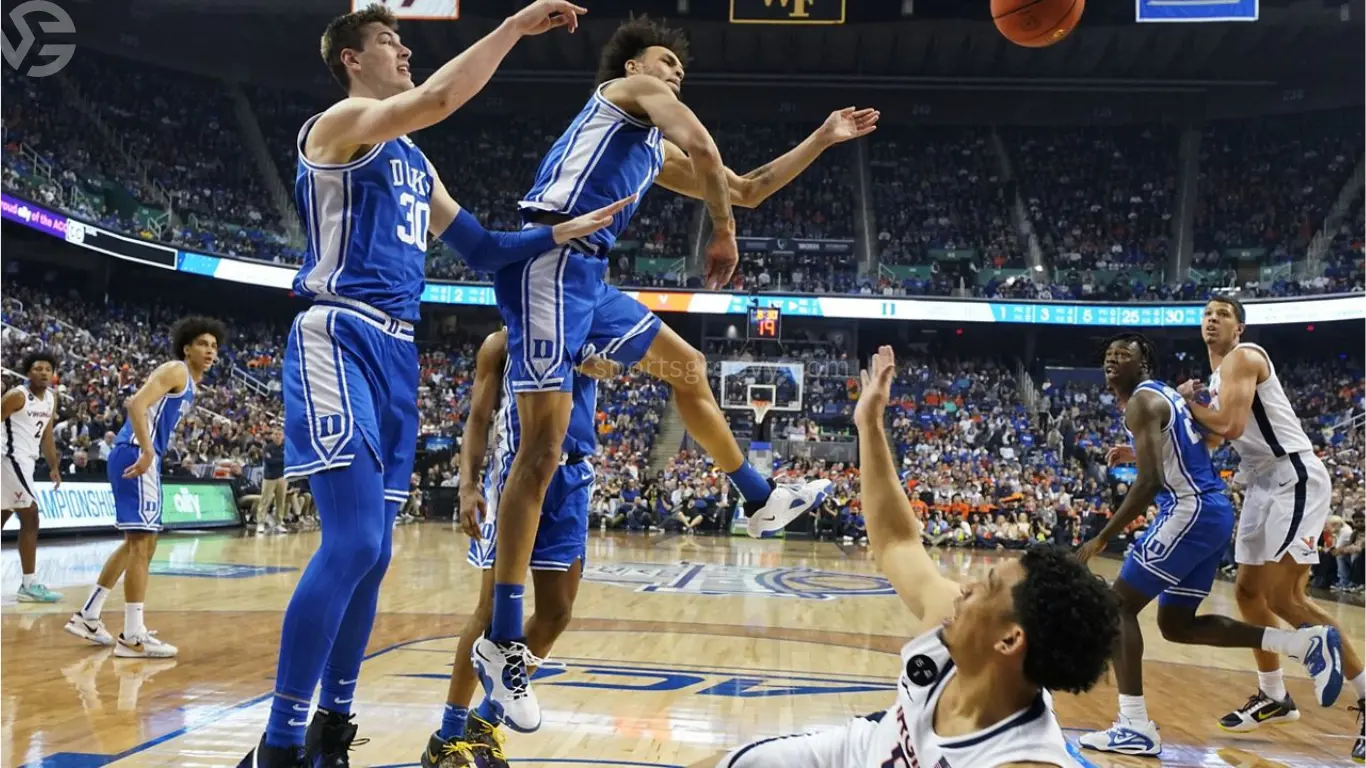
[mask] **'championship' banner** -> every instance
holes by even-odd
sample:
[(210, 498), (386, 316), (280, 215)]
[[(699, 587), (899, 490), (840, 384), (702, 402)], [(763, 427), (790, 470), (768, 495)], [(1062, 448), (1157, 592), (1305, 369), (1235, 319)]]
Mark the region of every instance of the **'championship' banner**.
[[(33, 482), (32, 486), (38, 498), (41, 528), (51, 530), (76, 530), (112, 528), (116, 519), (113, 492), (108, 482), (64, 481), (59, 488), (48, 482)], [(239, 524), (238, 510), (230, 482), (179, 483), (163, 480), (162, 490), (163, 498), (162, 522), (167, 529), (235, 526)], [(5, 532), (17, 531), (19, 527), (18, 515), (13, 515), (3, 528)]]

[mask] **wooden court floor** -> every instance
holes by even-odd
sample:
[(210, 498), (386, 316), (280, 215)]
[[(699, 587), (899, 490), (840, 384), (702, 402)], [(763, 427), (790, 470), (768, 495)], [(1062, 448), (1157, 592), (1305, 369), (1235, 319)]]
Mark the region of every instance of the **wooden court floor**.
[[(756, 738), (836, 724), (851, 716), (885, 708), (893, 699), (898, 647), (919, 628), (877, 576), (865, 549), (828, 543), (594, 533), (573, 623), (552, 654), (564, 667), (543, 670), (537, 682), (546, 722), (538, 733), (509, 739), (508, 754), (516, 766), (682, 766)], [(267, 718), (282, 613), (318, 533), (257, 538), (235, 534), (173, 535), (160, 543), (147, 602), (147, 624), (182, 650), (175, 661), (122, 660), (66, 635), (61, 626), (85, 596), (114, 540), (43, 544), (39, 576), (66, 597), (51, 607), (13, 603), (19, 572), (16, 552), (8, 545), (0, 556), (5, 597), (0, 626), (0, 767), (231, 766), (257, 741)], [(401, 527), (357, 695), (360, 735), (371, 740), (352, 753), (353, 766), (414, 766), (430, 732), (438, 725), (457, 633), (474, 602), (479, 576), (464, 563), (465, 538), (446, 524)], [(1343, 702), (1328, 711), (1309, 704), (1300, 723), (1238, 737), (1218, 730), (1214, 720), (1256, 690), (1250, 654), (1167, 644), (1146, 613), (1148, 704), (1164, 735), (1163, 766), (1348, 766), (1354, 720)], [(1109, 724), (1116, 712), (1115, 690), (1108, 681), (1086, 697), (1058, 696), (1057, 711), (1070, 736)], [(965, 578), (999, 556), (952, 550), (937, 553), (948, 574)], [(1356, 604), (1326, 603), (1361, 647), (1364, 610)], [(1289, 688), (1299, 703), (1312, 702), (1312, 690), (1298, 665), (1288, 665)], [(1219, 583), (1205, 610), (1233, 612), (1231, 584)], [(1087, 754), (1094, 766), (1158, 765), (1157, 761)], [(122, 629), (122, 599), (116, 592), (105, 608), (111, 632)], [(1112, 576), (1117, 561), (1100, 565)]]

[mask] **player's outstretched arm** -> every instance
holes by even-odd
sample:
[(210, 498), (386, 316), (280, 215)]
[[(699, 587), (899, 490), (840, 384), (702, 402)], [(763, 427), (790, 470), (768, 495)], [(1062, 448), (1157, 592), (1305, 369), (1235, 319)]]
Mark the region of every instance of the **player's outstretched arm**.
[(433, 183), (429, 224), (429, 232), (451, 246), (472, 269), (482, 272), (493, 273), (506, 266), (527, 260), (566, 243), (592, 234), (610, 225), (616, 214), (636, 200), (635, 194), (552, 227), (536, 227), (515, 232), (487, 231), (478, 220), (454, 200), (429, 161), (428, 170)]
[(308, 146), (317, 148), (330, 157), (308, 157), (321, 162), (334, 162), (337, 155), (347, 160), (358, 148), (384, 142), (430, 126), (444, 119), (481, 91), (508, 53), (522, 37), (536, 35), (564, 26), (572, 32), (577, 29), (579, 15), (588, 13), (586, 9), (565, 0), (537, 0), (509, 18), (498, 27), (442, 66), (423, 83), (403, 93), (382, 100), (359, 97), (347, 98), (327, 110), (310, 131)]
[(1266, 362), (1263, 356), (1247, 348), (1236, 348), (1220, 364), (1219, 409), (1214, 409), (1189, 399), (1187, 403), (1192, 416), (1200, 425), (1214, 434), (1227, 439), (1236, 439), (1242, 436), (1250, 415), (1258, 381)]
[(462, 530), (473, 539), (479, 540), (481, 536), (479, 526), (486, 513), (486, 504), (481, 488), (489, 425), (498, 402), (506, 353), (506, 329), (501, 329), (486, 337), (478, 350), (469, 414), (466, 422), (459, 456), (460, 478), (460, 522)]
[(958, 584), (942, 576), (924, 548), (921, 537), (922, 527), (901, 486), (885, 433), (884, 416), (895, 371), (894, 352), (885, 345), (871, 358), (869, 370), (862, 372), (862, 391), (854, 414), (858, 434), (862, 503), (870, 548), (882, 573), (887, 577), (903, 602), (914, 615), (927, 622), (936, 622), (952, 614), (960, 589)]
[(1140, 390), (1132, 396), (1126, 406), (1125, 415), (1126, 425), (1133, 435), (1137, 467), (1137, 475), (1120, 507), (1097, 536), (1084, 544), (1077, 555), (1085, 563), (1104, 549), (1110, 540), (1150, 507), (1162, 485), (1161, 471), (1165, 421), (1173, 416), (1170, 404), (1161, 396), (1149, 390)]
[(126, 469), (123, 476), (130, 479), (140, 476), (150, 468), (155, 456), (150, 435), (148, 412), (151, 405), (165, 395), (183, 390), (188, 384), (189, 376), (186, 366), (177, 361), (170, 361), (159, 366), (142, 386), (125, 403), (126, 417), (130, 422), (140, 450), (140, 455), (137, 461)]
[[(872, 108), (859, 109), (848, 107), (833, 112), (820, 127), (795, 147), (771, 161), (740, 176), (728, 167), (724, 168), (729, 186), (732, 205), (744, 208), (755, 208), (806, 170), (812, 162), (831, 146), (867, 135), (876, 129), (881, 113)], [(689, 156), (678, 147), (666, 141), (664, 165), (657, 180), (660, 185), (677, 193), (700, 199), (702, 191)]]

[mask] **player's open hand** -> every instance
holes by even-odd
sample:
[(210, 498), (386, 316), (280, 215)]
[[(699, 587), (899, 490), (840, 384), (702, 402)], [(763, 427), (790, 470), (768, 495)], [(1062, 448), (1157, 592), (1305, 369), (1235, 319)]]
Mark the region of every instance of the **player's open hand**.
[(154, 460), (154, 454), (145, 450), (140, 452), (138, 459), (123, 472), (123, 478), (130, 479), (140, 477), (150, 469)]
[(831, 113), (817, 132), (826, 145), (832, 145), (863, 137), (876, 130), (880, 114), (878, 110), (871, 108), (858, 109), (851, 106)]
[(1077, 553), (1077, 558), (1084, 564), (1088, 564), (1091, 559), (1104, 550), (1109, 541), (1098, 536), (1086, 542), (1082, 546)]
[(59, 469), (56, 467), (51, 467), (49, 473), (50, 481), (52, 482), (54, 489), (60, 487), (62, 481)]
[(1136, 453), (1131, 445), (1117, 445), (1108, 450), (1106, 456), (1107, 466), (1114, 467), (1120, 464), (1132, 464), (1136, 462)]
[(463, 532), (475, 541), (481, 540), (481, 525), (487, 514), (487, 505), (482, 493), (476, 488), (462, 488), (459, 494), (460, 518), (460, 526)]
[(855, 418), (856, 422), (863, 418), (881, 419), (883, 413), (890, 398), (890, 387), (895, 374), (895, 356), (892, 347), (885, 345), (880, 347), (870, 360), (869, 367), (861, 372), (861, 390), (859, 399), (855, 409)]
[(525, 36), (535, 36), (560, 27), (566, 27), (570, 33), (576, 32), (578, 25), (578, 16), (587, 13), (587, 9), (564, 0), (537, 0), (510, 18), (517, 32)]
[(557, 244), (563, 244), (571, 240), (592, 234), (610, 225), (615, 215), (637, 199), (634, 194), (613, 203), (554, 226), (552, 231), (554, 239)]
[(733, 229), (714, 229), (705, 251), (704, 278), (704, 287), (710, 290), (722, 290), (730, 283), (739, 259), (738, 248)]
[(1199, 395), (1207, 389), (1201, 380), (1192, 378), (1186, 381), (1177, 387), (1178, 392), (1187, 402), (1195, 402)]

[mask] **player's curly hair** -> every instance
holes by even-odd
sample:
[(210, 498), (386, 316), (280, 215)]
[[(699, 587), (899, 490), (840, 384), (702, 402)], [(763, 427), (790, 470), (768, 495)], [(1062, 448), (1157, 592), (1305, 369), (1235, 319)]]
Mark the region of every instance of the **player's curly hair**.
[(171, 328), (171, 346), (175, 358), (182, 361), (186, 359), (185, 348), (193, 343), (201, 335), (208, 334), (214, 337), (219, 347), (223, 346), (226, 342), (228, 334), (226, 327), (222, 322), (214, 318), (199, 316), (188, 316), (177, 321)]
[(1113, 336), (1105, 341), (1100, 352), (1100, 356), (1103, 360), (1106, 350), (1115, 343), (1130, 343), (1137, 346), (1140, 356), (1140, 363), (1149, 376), (1156, 376), (1159, 358), (1156, 347), (1147, 337), (1140, 333), (1132, 332), (1127, 332)]
[(58, 362), (54, 354), (46, 350), (36, 350), (28, 354), (23, 358), (21, 366), (22, 372), (26, 375), (31, 372), (33, 366), (39, 362), (47, 362), (54, 372), (57, 370)]
[(643, 15), (630, 18), (621, 24), (604, 47), (601, 55), (597, 77), (598, 84), (625, 76), (627, 62), (638, 58), (648, 48), (658, 46), (667, 48), (686, 66), (689, 60), (689, 45), (684, 30), (672, 27)]
[(372, 23), (381, 23), (396, 32), (398, 28), (398, 22), (391, 10), (379, 3), (373, 3), (361, 10), (336, 17), (328, 24), (321, 38), (320, 53), (332, 76), (344, 90), (349, 93), (350, 83), (348, 71), (341, 60), (341, 54), (344, 49), (362, 50), (364, 42), (364, 28)]
[(1026, 551), (1020, 561), (1027, 575), (1012, 588), (1014, 615), (1025, 632), (1027, 647), (1023, 668), (1025, 678), (1035, 685), (1048, 690), (1082, 693), (1092, 689), (1108, 666), (1120, 627), (1119, 602), (1108, 586), (1067, 550), (1054, 545), (1039, 545)]

